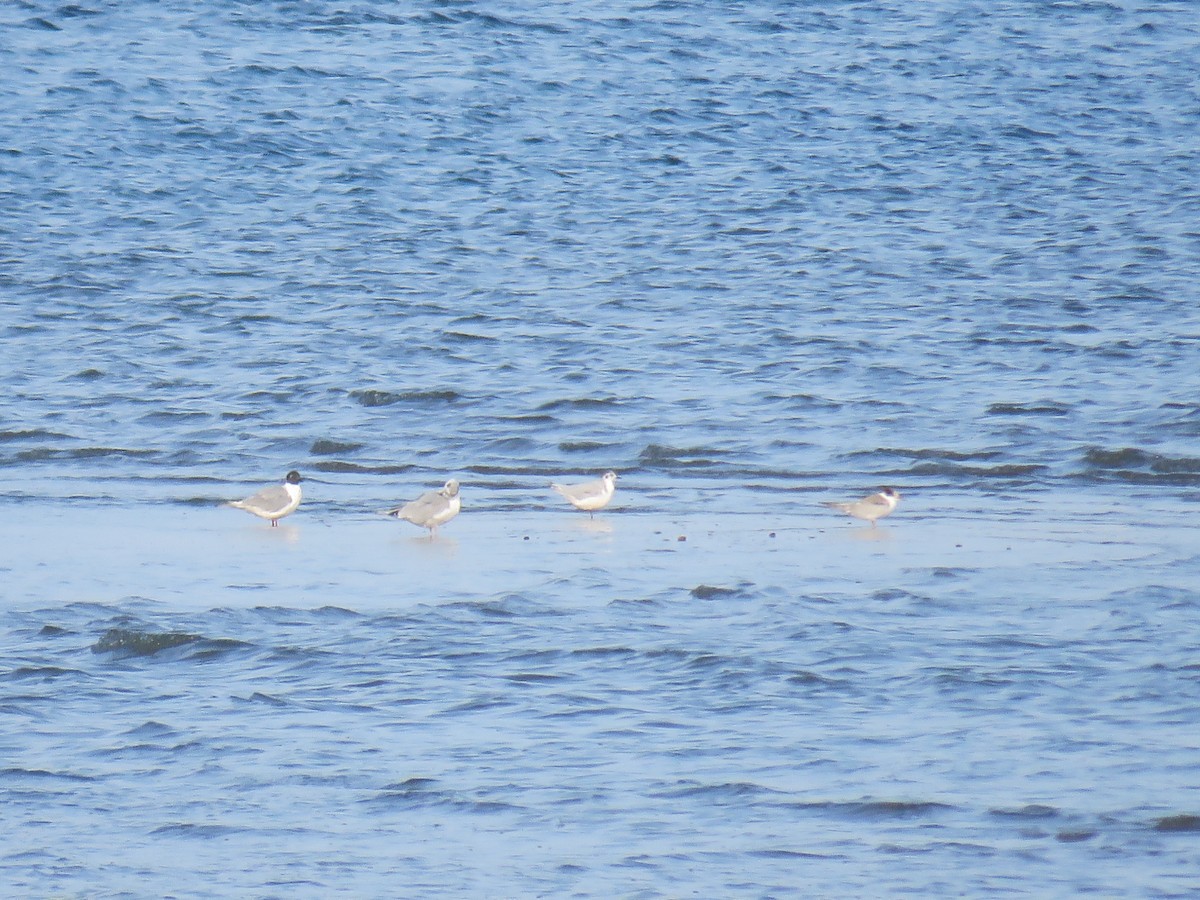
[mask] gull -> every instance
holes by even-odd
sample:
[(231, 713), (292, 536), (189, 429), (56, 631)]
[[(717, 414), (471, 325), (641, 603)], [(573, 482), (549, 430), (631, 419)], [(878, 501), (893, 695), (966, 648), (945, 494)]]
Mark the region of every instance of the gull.
[(462, 507), (459, 492), (460, 484), (456, 479), (449, 479), (441, 489), (426, 492), (416, 499), (401, 506), (383, 512), (383, 514), (408, 521), (421, 527), (429, 529), (431, 541), (435, 535), (437, 527), (449, 521), (457, 515)]
[(587, 511), (594, 516), (594, 512), (607, 506), (614, 496), (617, 474), (611, 470), (602, 475), (599, 479), (579, 484), (567, 485), (552, 483), (550, 487), (578, 509)]
[(270, 520), (272, 527), (276, 527), (279, 519), (293, 513), (300, 505), (302, 493), (299, 485), (302, 480), (301, 474), (293, 470), (287, 474), (282, 485), (268, 487), (242, 500), (229, 502), (227, 506), (244, 510), (262, 518)]
[(889, 487), (884, 487), (879, 492), (858, 500), (849, 502), (826, 502), (821, 504), (829, 508), (838, 510), (850, 516), (869, 521), (874, 528), (877, 520), (891, 514), (896, 508), (901, 496), (899, 492)]

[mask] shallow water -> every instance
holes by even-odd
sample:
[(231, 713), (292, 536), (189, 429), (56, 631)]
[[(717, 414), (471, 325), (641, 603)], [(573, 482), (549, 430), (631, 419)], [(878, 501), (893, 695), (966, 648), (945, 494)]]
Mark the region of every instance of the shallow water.
[[(12, 825), (0, 839), (0, 882), (11, 896), (382, 895), (818, 896), (1108, 893), (1183, 897), (1198, 891), (1200, 680), (1192, 623), (1200, 602), (1198, 273), (1200, 31), (1187, 3), (816, 5), (639, 6), (218, 4), (202, 8), (137, 2), (108, 6), (14, 4), (0, 11), (0, 325), (7, 363), (0, 375), (0, 707), (6, 719), (0, 788)], [(462, 479), (464, 512), (435, 539), (373, 513), (453, 477)], [(306, 474), (304, 505), (277, 528), (220, 505), (294, 469)], [(567, 510), (546, 484), (620, 471), (615, 502), (595, 519)], [(898, 513), (869, 530), (820, 507), (888, 484), (905, 494)]]

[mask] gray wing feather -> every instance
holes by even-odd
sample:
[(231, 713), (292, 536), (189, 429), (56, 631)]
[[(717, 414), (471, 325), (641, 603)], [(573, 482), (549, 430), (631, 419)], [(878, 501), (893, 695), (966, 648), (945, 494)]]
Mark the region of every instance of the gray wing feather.
[(437, 491), (430, 491), (410, 502), (389, 512), (389, 514), (419, 525), (424, 525), (435, 516), (446, 509), (449, 501)]
[(594, 481), (572, 485), (551, 484), (552, 489), (568, 499), (581, 501), (602, 496), (605, 491), (605, 483), (602, 479)]
[(291, 497), (283, 486), (273, 486), (264, 489), (240, 501), (234, 501), (231, 505), (241, 508), (252, 508), (270, 511), (285, 508), (291, 501)]

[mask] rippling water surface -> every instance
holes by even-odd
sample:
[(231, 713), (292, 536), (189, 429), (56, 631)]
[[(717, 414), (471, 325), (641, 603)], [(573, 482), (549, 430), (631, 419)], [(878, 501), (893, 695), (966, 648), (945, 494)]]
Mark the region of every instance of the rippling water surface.
[[(1200, 598), (1200, 303), (1200, 26), (1190, 3), (637, 4), (132, 3), (10, 4), (0, 11), (0, 598), (0, 790), (10, 823), (0, 841), (0, 882), (11, 896), (555, 896), (1192, 895), (1200, 890), (1200, 655), (1195, 637)], [(464, 512), (433, 541), (371, 514), (455, 476), (463, 482)], [(297, 468), (305, 474), (306, 502), (279, 529), (219, 506)], [(621, 474), (616, 501), (595, 519), (563, 509), (545, 485), (611, 469)], [(899, 511), (872, 531), (820, 507), (891, 484), (904, 494)]]

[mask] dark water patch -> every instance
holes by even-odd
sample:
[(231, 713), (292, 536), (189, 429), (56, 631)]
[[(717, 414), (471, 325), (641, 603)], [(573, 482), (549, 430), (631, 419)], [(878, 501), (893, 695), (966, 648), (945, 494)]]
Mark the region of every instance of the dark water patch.
[(678, 448), (656, 444), (651, 444), (643, 448), (638, 457), (640, 464), (651, 469), (707, 468), (717, 465), (717, 461), (708, 457), (721, 455), (719, 451), (704, 447)]
[(139, 417), (138, 421), (145, 424), (168, 427), (186, 422), (209, 418), (208, 412), (193, 411), (157, 410)]
[(324, 439), (319, 439), (312, 444), (309, 452), (314, 456), (332, 456), (347, 453), (352, 453), (361, 449), (366, 445), (358, 442), (347, 442)]
[(1011, 808), (995, 808), (988, 811), (993, 817), (1025, 820), (1044, 820), (1058, 817), (1061, 813), (1057, 808), (1039, 804), (1029, 804), (1024, 806)]
[(807, 859), (812, 860), (838, 858), (830, 855), (790, 849), (762, 849), (748, 851), (746, 855), (757, 858), (787, 860), (802, 860)]
[(557, 444), (560, 451), (567, 453), (583, 453), (605, 451), (609, 451), (619, 445), (595, 441), (567, 441)]
[(119, 457), (139, 459), (154, 457), (160, 455), (160, 451), (149, 449), (138, 449), (107, 447), (87, 447), (70, 450), (66, 455), (73, 459), (89, 459), (113, 457)]
[(694, 588), (688, 593), (695, 599), (708, 600), (745, 598), (750, 595), (752, 585), (745, 584), (734, 587), (726, 587), (702, 584)]
[(681, 799), (696, 798), (712, 803), (733, 802), (740, 802), (751, 798), (767, 796), (780, 796), (781, 792), (749, 782), (724, 782), (709, 784), (703, 784), (695, 782), (685, 782), (671, 787), (648, 793), (652, 797), (663, 799)]
[(1014, 679), (1001, 677), (971, 666), (947, 666), (927, 667), (924, 671), (927, 677), (932, 675), (932, 682), (941, 691), (951, 690), (955, 692), (961, 688), (975, 689), (981, 687), (990, 689), (1007, 686), (1014, 683)]
[(313, 611), (313, 615), (317, 618), (323, 620), (353, 621), (365, 618), (363, 614), (355, 610), (345, 607), (329, 604), (317, 608)]
[(571, 655), (584, 658), (604, 659), (611, 658), (627, 659), (639, 655), (633, 648), (619, 646), (611, 647), (579, 648), (570, 651)]
[(552, 415), (544, 414), (522, 414), (524, 415), (506, 416), (497, 417), (497, 421), (514, 427), (547, 425), (558, 424), (560, 420)]
[(984, 461), (994, 459), (1002, 455), (998, 450), (965, 451), (937, 448), (910, 449), (904, 448), (890, 448), (882, 447), (872, 451), (863, 451), (847, 454), (845, 458), (852, 458), (864, 456), (873, 456), (896, 457), (915, 460), (932, 460), (956, 462)]
[(441, 715), (452, 716), (466, 713), (489, 712), (494, 710), (508, 708), (515, 705), (512, 699), (505, 695), (479, 697), (451, 706), (444, 711)]
[(1179, 814), (1158, 818), (1153, 824), (1153, 830), (1166, 833), (1200, 833), (1200, 815), (1188, 814)]
[(92, 9), (73, 4), (69, 4), (58, 7), (57, 13), (64, 18), (88, 18), (102, 15), (99, 10)]
[(937, 566), (928, 571), (930, 576), (937, 579), (952, 580), (962, 579), (970, 575), (977, 574), (979, 570), (975, 569)]
[(135, 629), (115, 628), (107, 630), (91, 648), (94, 653), (113, 653), (120, 657), (149, 657), (165, 650), (198, 642), (204, 639), (201, 635), (183, 632), (148, 632)]
[(461, 396), (457, 391), (449, 390), (395, 392), (371, 389), (350, 391), (349, 396), (365, 407), (380, 407), (401, 404), (429, 405), (437, 403), (450, 404), (460, 400)]
[(12, 430), (0, 430), (0, 443), (6, 443), (37, 440), (72, 440), (72, 436), (63, 433), (37, 428), (32, 429)]
[(44, 780), (51, 781), (84, 782), (92, 782), (98, 780), (95, 776), (84, 775), (66, 772), (57, 772), (41, 769), (30, 769), (19, 767), (0, 768), (0, 781)]
[(288, 701), (263, 692), (255, 691), (248, 697), (241, 701), (248, 704), (254, 704), (268, 706), (278, 708), (283, 708), (292, 705)]
[(1134, 447), (1112, 449), (1096, 447), (1086, 449), (1083, 458), (1085, 472), (1092, 477), (1096, 476), (1134, 483), (1156, 483), (1186, 485), (1200, 484), (1200, 457), (1176, 457), (1159, 454)]
[(366, 465), (337, 460), (320, 460), (311, 464), (309, 468), (315, 471), (327, 474), (354, 474), (387, 475), (403, 474), (411, 471), (417, 467), (411, 464)]
[(512, 454), (517, 456), (522, 455), (521, 451), (532, 451), (538, 446), (538, 442), (529, 438), (513, 436), (493, 439), (486, 444), (486, 449), (502, 455)]
[(64, 677), (82, 676), (89, 677), (87, 673), (82, 670), (52, 666), (20, 666), (0, 676), (0, 680), (23, 680), (52, 681)]
[[(617, 716), (624, 718), (634, 711), (620, 707), (603, 704), (584, 698), (570, 698), (570, 702), (578, 704), (571, 707), (559, 707), (549, 712), (542, 714), (541, 718), (549, 720), (581, 720), (595, 718), (605, 718)], [(598, 732), (598, 736), (615, 738), (640, 736), (641, 732), (635, 728), (622, 728), (618, 729), (608, 729)]]
[(451, 602), (439, 607), (444, 613), (465, 612), (474, 617), (503, 621), (528, 616), (538, 617), (567, 615), (567, 612), (552, 609), (538, 604), (521, 594), (513, 593), (502, 597), (483, 600), (463, 600)]
[(1042, 401), (1033, 403), (995, 403), (987, 407), (986, 414), (993, 416), (1044, 416), (1057, 417), (1069, 415), (1072, 409), (1069, 405), (1053, 401)]
[(1044, 474), (1050, 471), (1050, 467), (1042, 464), (1005, 464), (987, 467), (963, 465), (949, 462), (921, 462), (901, 471), (882, 473), (909, 476), (919, 476), (930, 477), (934, 476), (959, 478), (966, 477), (981, 479), (1002, 479), (1027, 478)]
[(789, 394), (770, 393), (763, 395), (762, 400), (767, 403), (776, 403), (783, 404), (793, 409), (811, 411), (835, 412), (841, 409), (844, 404), (839, 401), (809, 393), (795, 393)]
[(536, 412), (547, 412), (564, 409), (570, 409), (593, 410), (619, 407), (623, 405), (624, 401), (614, 397), (582, 397), (559, 399), (545, 402), (536, 407)]
[(442, 333), (449, 342), (462, 344), (493, 343), (497, 342), (501, 339), (495, 336), (452, 330), (448, 330)]
[(189, 658), (198, 662), (203, 662), (223, 658), (231, 653), (252, 648), (253, 644), (239, 640), (227, 638), (219, 638), (217, 639), (203, 639), (194, 643), (190, 649)]
[(58, 637), (77, 633), (59, 626), (47, 624), (42, 627), (38, 632), (39, 636), (50, 637)]
[(1098, 836), (1099, 832), (1093, 829), (1069, 829), (1061, 830), (1055, 834), (1055, 839), (1062, 843), (1079, 843), (1091, 840)]
[(416, 777), (386, 786), (366, 802), (391, 807), (408, 808), (443, 807), (470, 813), (493, 813), (520, 810), (519, 806), (501, 801), (475, 799), (462, 792), (439, 787), (439, 782), (429, 778)]
[(876, 591), (871, 594), (871, 599), (882, 602), (922, 602), (929, 599), (898, 588), (890, 588)]
[(214, 824), (184, 823), (177, 823), (158, 827), (152, 830), (150, 834), (156, 836), (192, 838), (206, 840), (226, 838), (245, 833), (251, 830), (243, 827)]
[(792, 803), (787, 805), (800, 810), (825, 811), (848, 817), (878, 821), (928, 817), (951, 811), (955, 808), (951, 805), (934, 801), (855, 801), (849, 802), (827, 801)]
[(519, 673), (503, 676), (505, 680), (517, 684), (549, 684), (563, 681), (571, 677), (563, 674), (531, 673)]
[(122, 459), (140, 460), (160, 457), (160, 451), (148, 449), (137, 449), (106, 447), (87, 447), (70, 449), (48, 448), (38, 448), (21, 451), (14, 455), (13, 459), (20, 462), (38, 462), (50, 460), (81, 460), (112, 459), (118, 461)]
[(844, 688), (851, 684), (844, 680), (830, 678), (811, 671), (805, 670), (788, 675), (785, 679), (787, 683), (798, 686), (817, 687)]

